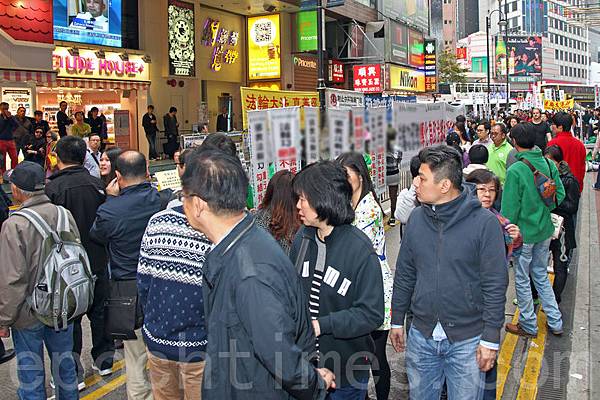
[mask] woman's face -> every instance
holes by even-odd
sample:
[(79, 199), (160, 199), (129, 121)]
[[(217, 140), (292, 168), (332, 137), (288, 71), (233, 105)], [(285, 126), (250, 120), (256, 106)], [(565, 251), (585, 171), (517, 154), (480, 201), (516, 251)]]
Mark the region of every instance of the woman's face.
[(518, 121), (514, 118), (513, 117), (510, 121), (510, 124), (511, 128), (516, 126), (518, 123)]
[(476, 184), (477, 196), (481, 203), (483, 208), (488, 209), (492, 208), (497, 196), (495, 184), (492, 182), (484, 184)]
[(75, 116), (75, 118), (78, 123), (82, 123), (84, 118), (83, 119), (83, 115), (81, 113), (77, 113)]
[(357, 173), (352, 169), (348, 167), (345, 167), (346, 170), (348, 175), (348, 180), (352, 188), (353, 194), (357, 193), (362, 191), (362, 179), (358, 173)]
[(39, 129), (37, 130), (36, 130), (34, 134), (36, 139), (38, 139), (42, 138), (44, 134), (43, 132), (44, 131)]
[(318, 215), (316, 211), (312, 207), (309, 203), (307, 198), (303, 195), (300, 195), (297, 204), (298, 214), (300, 218), (302, 223), (306, 226), (318, 227), (321, 225), (321, 221), (318, 219)]
[(102, 176), (106, 176), (110, 174), (111, 170), (111, 162), (109, 158), (106, 153), (103, 153), (99, 161), (99, 164), (100, 172)]

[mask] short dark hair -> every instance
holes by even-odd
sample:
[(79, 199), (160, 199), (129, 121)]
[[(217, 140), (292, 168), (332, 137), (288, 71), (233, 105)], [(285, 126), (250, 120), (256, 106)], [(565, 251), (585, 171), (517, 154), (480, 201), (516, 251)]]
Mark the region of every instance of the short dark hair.
[(421, 163), (421, 161), (418, 155), (416, 155), (411, 158), (410, 162), (410, 166), (409, 166), (412, 177), (414, 178), (418, 176)]
[(98, 112), (99, 112), (99, 108), (95, 106), (91, 108), (90, 111), (91, 112), (95, 112), (93, 111)]
[(311, 207), (315, 210), (320, 221), (324, 221), (331, 226), (338, 226), (353, 223), (355, 215), (351, 200), (352, 196), (352, 188), (349, 182), (346, 170), (338, 163), (331, 161), (321, 161), (312, 164), (303, 169), (296, 176), (293, 181), (293, 189), (296, 195), (306, 197)]
[(147, 173), (147, 164), (145, 156), (139, 152), (130, 150), (124, 152), (117, 157), (115, 170), (119, 172), (124, 179), (136, 179), (145, 178)]
[(456, 117), (456, 122), (460, 122), (465, 123), (467, 119), (466, 118), (464, 115), (460, 115)]
[(177, 108), (172, 106), (171, 108), (170, 106), (169, 113), (177, 112)]
[(232, 214), (243, 211), (246, 206), (247, 191), (249, 180), (238, 158), (214, 149), (207, 149), (201, 152), (194, 152), (186, 164), (186, 169), (182, 179), (182, 186), (185, 192), (199, 196), (203, 200), (208, 203), (210, 210), (217, 215)]
[(512, 128), (510, 135), (515, 141), (516, 145), (524, 149), (532, 149), (535, 145), (536, 138), (535, 133), (533, 129), (533, 125), (528, 122), (526, 123), (521, 123)]
[(572, 116), (569, 114), (565, 112), (561, 111), (561, 112), (556, 113), (552, 119), (553, 124), (558, 127), (562, 127), (562, 131), (565, 132), (570, 132), (573, 122)]
[(98, 136), (101, 140), (101, 136), (100, 133), (96, 132), (92, 132), (86, 136), (88, 136), (88, 138), (93, 138), (91, 137)]
[(154, 109), (154, 106), (153, 105), (149, 105), (148, 104), (147, 109), (151, 109), (149, 108)]
[(439, 182), (443, 179), (449, 179), (453, 186), (457, 189), (462, 189), (463, 170), (462, 156), (457, 150), (452, 147), (445, 145), (438, 145), (436, 146), (428, 147), (420, 151), (419, 158), (422, 164), (427, 164), (433, 173), (435, 181)]
[(61, 101), (59, 104), (59, 106), (63, 105), (64, 104), (68, 105), (69, 104), (65, 101)]
[(499, 192), (501, 188), (501, 184), (499, 178), (492, 172), (488, 170), (484, 169), (477, 169), (472, 172), (466, 177), (465, 181), (469, 183), (479, 184), (483, 184), (494, 183), (497, 195), (497, 198), (499, 198)]
[(554, 145), (547, 147), (544, 152), (545, 155), (550, 157), (553, 160), (560, 163), (560, 162), (564, 161), (564, 156), (561, 148), (557, 145)]
[(233, 157), (237, 157), (237, 149), (235, 144), (230, 137), (223, 133), (214, 133), (209, 135), (208, 135), (201, 145), (199, 146), (198, 151), (204, 151), (208, 149), (218, 150), (226, 153)]
[(477, 126), (482, 125), (483, 125), (485, 130), (489, 131), (491, 128), (491, 123), (489, 121), (485, 120), (482, 120), (477, 123)]
[(43, 112), (39, 110), (35, 110), (37, 111), (34, 111), (34, 116), (38, 115), (42, 115), (43, 117)]
[(469, 150), (469, 159), (471, 163), (478, 164), (486, 164), (489, 159), (489, 152), (486, 146), (480, 144), (472, 146)]
[(82, 111), (78, 111), (74, 114), (76, 118), (77, 115), (81, 115), (83, 119), (85, 117), (84, 113)]
[(87, 147), (84, 140), (76, 136), (69, 135), (62, 138), (57, 142), (56, 149), (57, 156), (63, 164), (68, 164), (83, 165), (86, 157)]
[(508, 128), (506, 124), (500, 122), (498, 123), (497, 123), (493, 126), (498, 126), (500, 127), (503, 134), (506, 135), (509, 133)]

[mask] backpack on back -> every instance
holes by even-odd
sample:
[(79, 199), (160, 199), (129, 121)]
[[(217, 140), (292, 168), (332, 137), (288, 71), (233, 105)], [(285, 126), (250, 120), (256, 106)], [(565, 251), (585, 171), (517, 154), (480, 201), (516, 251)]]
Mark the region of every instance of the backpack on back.
[(94, 288), (96, 277), (92, 274), (86, 250), (70, 230), (68, 213), (65, 208), (57, 205), (58, 220), (56, 229), (51, 228), (48, 224), (38, 213), (31, 209), (26, 208), (13, 213), (28, 219), (42, 236), (42, 249), (38, 263), (38, 270), (33, 291), (27, 298), (28, 303), (35, 315), (43, 324), (53, 328), (57, 331), (68, 329), (68, 323), (87, 312), (93, 301)]
[[(541, 199), (545, 206), (549, 208), (556, 205), (557, 200), (556, 199), (557, 186), (555, 180), (545, 175), (535, 168), (531, 163), (531, 162), (523, 158), (521, 161), (529, 167), (533, 174), (534, 178), (534, 182)], [(552, 171), (549, 163), (547, 159), (545, 160), (549, 168), (550, 174), (551, 176)]]

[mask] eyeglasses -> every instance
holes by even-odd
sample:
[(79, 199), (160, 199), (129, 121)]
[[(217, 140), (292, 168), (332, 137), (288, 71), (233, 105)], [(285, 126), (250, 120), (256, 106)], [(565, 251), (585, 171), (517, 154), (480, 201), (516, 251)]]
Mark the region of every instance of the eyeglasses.
[(177, 194), (177, 199), (182, 202), (187, 198), (196, 197), (201, 198), (200, 195), (192, 193), (188, 194), (186, 194), (182, 191)]
[(495, 195), (497, 192), (495, 188), (477, 187), (476, 189), (478, 193), (484, 194)]

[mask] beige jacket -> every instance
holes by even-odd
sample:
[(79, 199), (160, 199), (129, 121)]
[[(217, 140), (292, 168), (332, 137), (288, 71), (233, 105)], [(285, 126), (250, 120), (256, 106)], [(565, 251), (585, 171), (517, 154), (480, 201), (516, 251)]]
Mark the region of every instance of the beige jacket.
[[(21, 329), (31, 327), (38, 322), (27, 303), (26, 299), (33, 291), (37, 275), (42, 244), (42, 236), (28, 220), (21, 216), (13, 215), (4, 222), (0, 234), (0, 258), (2, 262), (0, 269), (0, 327), (10, 327)], [(38, 193), (23, 203), (22, 208), (30, 208), (35, 211), (53, 228), (57, 225), (58, 215), (56, 206), (51, 203), (49, 199), (42, 191)], [(69, 223), (70, 229), (79, 239), (79, 232), (73, 217), (69, 211)]]

